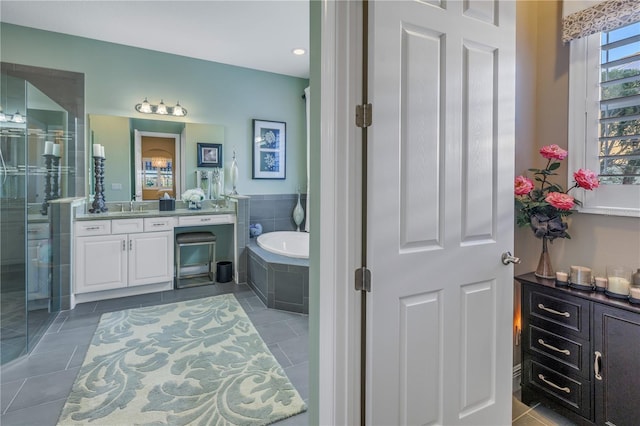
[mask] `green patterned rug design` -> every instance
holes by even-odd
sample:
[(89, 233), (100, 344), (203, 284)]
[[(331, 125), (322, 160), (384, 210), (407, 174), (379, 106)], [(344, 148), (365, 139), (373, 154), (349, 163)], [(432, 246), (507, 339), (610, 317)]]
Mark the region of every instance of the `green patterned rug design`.
[(306, 405), (273, 356), (234, 296), (228, 294), (189, 301), (127, 310), (104, 314), (101, 319), (81, 368), (59, 419), (59, 425), (265, 425), (297, 414), (306, 410)]

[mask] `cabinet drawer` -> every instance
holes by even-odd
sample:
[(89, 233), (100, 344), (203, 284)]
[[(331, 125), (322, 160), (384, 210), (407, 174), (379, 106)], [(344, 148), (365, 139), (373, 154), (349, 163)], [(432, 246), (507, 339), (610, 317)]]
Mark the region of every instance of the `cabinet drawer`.
[(183, 216), (179, 217), (178, 222), (179, 226), (192, 226), (205, 225), (226, 224), (233, 223), (233, 215), (223, 214), (221, 215), (203, 215)]
[(546, 357), (559, 362), (564, 366), (569, 367), (570, 371), (581, 375), (586, 378), (590, 377), (589, 348), (589, 343), (569, 339), (547, 331), (535, 326), (530, 326), (528, 330), (528, 339), (526, 340), (527, 350), (539, 356)]
[(111, 220), (93, 220), (89, 221), (75, 222), (74, 227), (75, 235), (78, 236), (103, 235), (107, 235), (111, 234)]
[(143, 218), (137, 219), (130, 219), (112, 220), (112, 234), (122, 234), (140, 232), (144, 232)]
[(525, 385), (535, 388), (543, 394), (557, 403), (582, 416), (587, 418), (591, 418), (591, 382), (578, 379), (560, 373), (552, 369), (546, 367), (538, 363), (534, 360), (528, 360), (525, 364)]
[(49, 239), (49, 223), (37, 223), (35, 224), (28, 224), (27, 231), (27, 240)]
[(586, 341), (589, 340), (589, 302), (578, 298), (565, 295), (560, 298), (540, 290), (533, 290), (526, 286), (524, 290), (525, 302), (523, 309), (525, 310), (524, 315), (528, 317), (531, 323), (539, 325), (544, 329), (563, 336), (567, 333), (580, 337)]
[(175, 225), (175, 217), (161, 217), (157, 218), (144, 218), (144, 232), (157, 231), (172, 230)]

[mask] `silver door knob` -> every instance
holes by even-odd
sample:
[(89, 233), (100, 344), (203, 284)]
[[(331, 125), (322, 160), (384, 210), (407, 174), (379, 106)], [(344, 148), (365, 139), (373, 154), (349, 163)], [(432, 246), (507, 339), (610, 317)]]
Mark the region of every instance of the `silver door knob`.
[(521, 262), (520, 258), (514, 256), (508, 251), (502, 254), (501, 258), (502, 262), (504, 265), (508, 265), (510, 263), (518, 264)]

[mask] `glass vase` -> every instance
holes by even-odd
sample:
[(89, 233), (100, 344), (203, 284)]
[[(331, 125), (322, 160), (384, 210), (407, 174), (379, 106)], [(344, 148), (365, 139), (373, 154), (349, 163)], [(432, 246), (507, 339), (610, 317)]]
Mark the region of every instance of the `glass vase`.
[(544, 237), (542, 239), (542, 250), (537, 268), (535, 272), (535, 276), (542, 278), (549, 279), (555, 279), (555, 274), (551, 262), (548, 249), (548, 238)]

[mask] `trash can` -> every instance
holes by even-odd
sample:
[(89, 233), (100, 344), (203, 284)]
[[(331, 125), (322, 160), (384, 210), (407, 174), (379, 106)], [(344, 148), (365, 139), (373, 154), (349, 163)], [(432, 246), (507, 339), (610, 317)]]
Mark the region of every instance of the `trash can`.
[(217, 263), (216, 278), (217, 282), (224, 283), (232, 281), (233, 272), (232, 263), (231, 261), (219, 261)]

